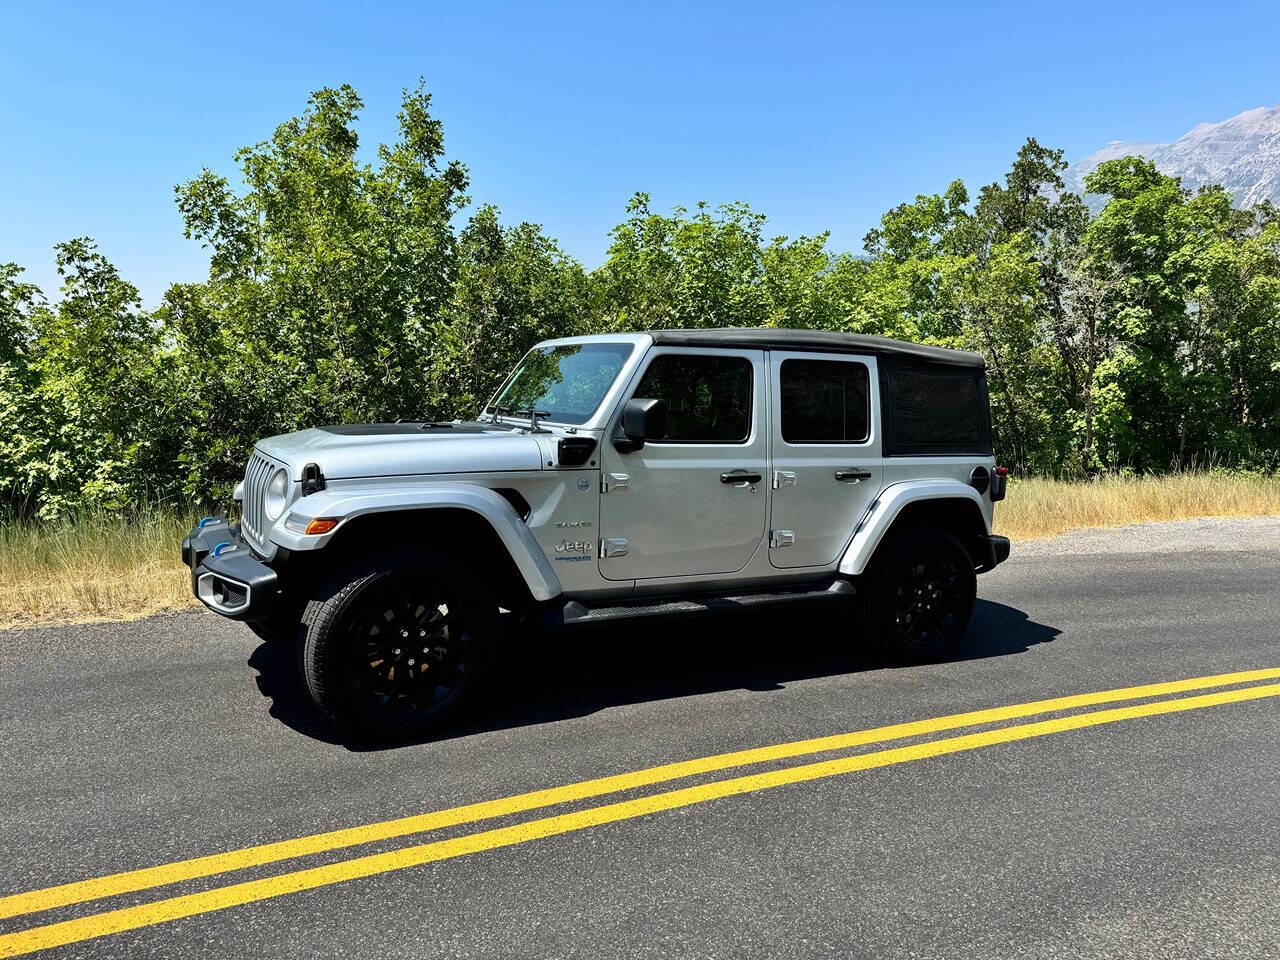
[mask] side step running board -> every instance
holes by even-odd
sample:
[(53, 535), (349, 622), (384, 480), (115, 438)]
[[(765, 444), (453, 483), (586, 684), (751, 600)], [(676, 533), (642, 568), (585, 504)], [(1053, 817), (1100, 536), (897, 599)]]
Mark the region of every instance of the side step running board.
[(571, 600), (544, 611), (540, 619), (544, 626), (554, 628), (595, 624), (624, 620), (738, 610), (791, 603), (840, 600), (855, 596), (855, 587), (850, 581), (833, 579), (786, 589), (776, 588), (765, 591), (725, 593), (668, 598), (637, 598), (624, 601), (605, 601), (600, 605), (588, 605), (578, 600)]

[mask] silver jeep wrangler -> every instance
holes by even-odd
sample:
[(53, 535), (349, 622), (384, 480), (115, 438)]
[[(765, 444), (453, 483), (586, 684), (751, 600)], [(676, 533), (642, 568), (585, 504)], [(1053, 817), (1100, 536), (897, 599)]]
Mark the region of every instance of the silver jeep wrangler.
[(783, 329), (723, 329), (590, 336), (541, 342), (523, 358), (476, 420), (323, 426), (259, 441), (236, 493), (242, 519), (204, 518), (182, 543), (195, 594), (211, 611), (247, 622), (264, 639), (298, 643), (305, 684), (319, 707), (349, 729), (385, 736), (418, 733), (456, 715), (481, 685), (501, 613), (538, 620), (549, 629), (776, 604), (844, 604), (859, 630), (905, 659), (939, 658), (963, 635), (974, 607), (975, 576), (1008, 558), (1009, 540), (991, 534), (993, 504), (1005, 495), (1005, 474), (994, 462), (984, 361), (979, 355), (866, 336)]

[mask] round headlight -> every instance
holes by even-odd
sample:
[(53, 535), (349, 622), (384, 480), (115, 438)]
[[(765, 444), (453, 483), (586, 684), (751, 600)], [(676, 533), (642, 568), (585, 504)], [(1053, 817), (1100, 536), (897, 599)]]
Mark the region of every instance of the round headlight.
[(280, 469), (271, 477), (264, 500), (264, 508), (267, 516), (272, 522), (279, 518), (287, 504), (288, 494), (288, 475), (286, 470)]

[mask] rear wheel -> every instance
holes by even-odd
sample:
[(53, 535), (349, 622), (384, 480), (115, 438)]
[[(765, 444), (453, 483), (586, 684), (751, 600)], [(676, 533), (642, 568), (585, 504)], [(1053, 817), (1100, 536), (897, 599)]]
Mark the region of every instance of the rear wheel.
[(947, 533), (935, 530), (916, 530), (906, 534), (893, 545), (885, 561), (871, 577), (866, 602), (867, 622), (873, 636), (893, 654), (915, 661), (928, 661), (941, 657), (961, 639), (971, 619), (976, 597), (976, 577), (971, 557), (958, 539)]
[(308, 604), (303, 616), (304, 639), (300, 652), (304, 680), (315, 703), (344, 727), (354, 732), (394, 738), (424, 733), (455, 719), (474, 697), (489, 660), (495, 627), (496, 604), (473, 576), (440, 560), (410, 558), (385, 560), (335, 582)]

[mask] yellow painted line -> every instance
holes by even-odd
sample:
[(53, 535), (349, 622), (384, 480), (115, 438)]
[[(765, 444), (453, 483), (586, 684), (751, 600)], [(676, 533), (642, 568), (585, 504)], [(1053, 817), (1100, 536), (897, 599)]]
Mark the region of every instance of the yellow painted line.
[(623, 801), (325, 865), (63, 921), (0, 936), (0, 957), (15, 956), (303, 891), (644, 816), (722, 798), (871, 769), (1121, 721), (1280, 696), (1280, 682), (1065, 716), (731, 778)]
[(1280, 668), (1268, 668), (1086, 693), (962, 713), (693, 759), (413, 816), (290, 839), (0, 897), (0, 919), (12, 917), (285, 860), (520, 813), (726, 769), (1026, 717), (1042, 713), (1280, 678)]

